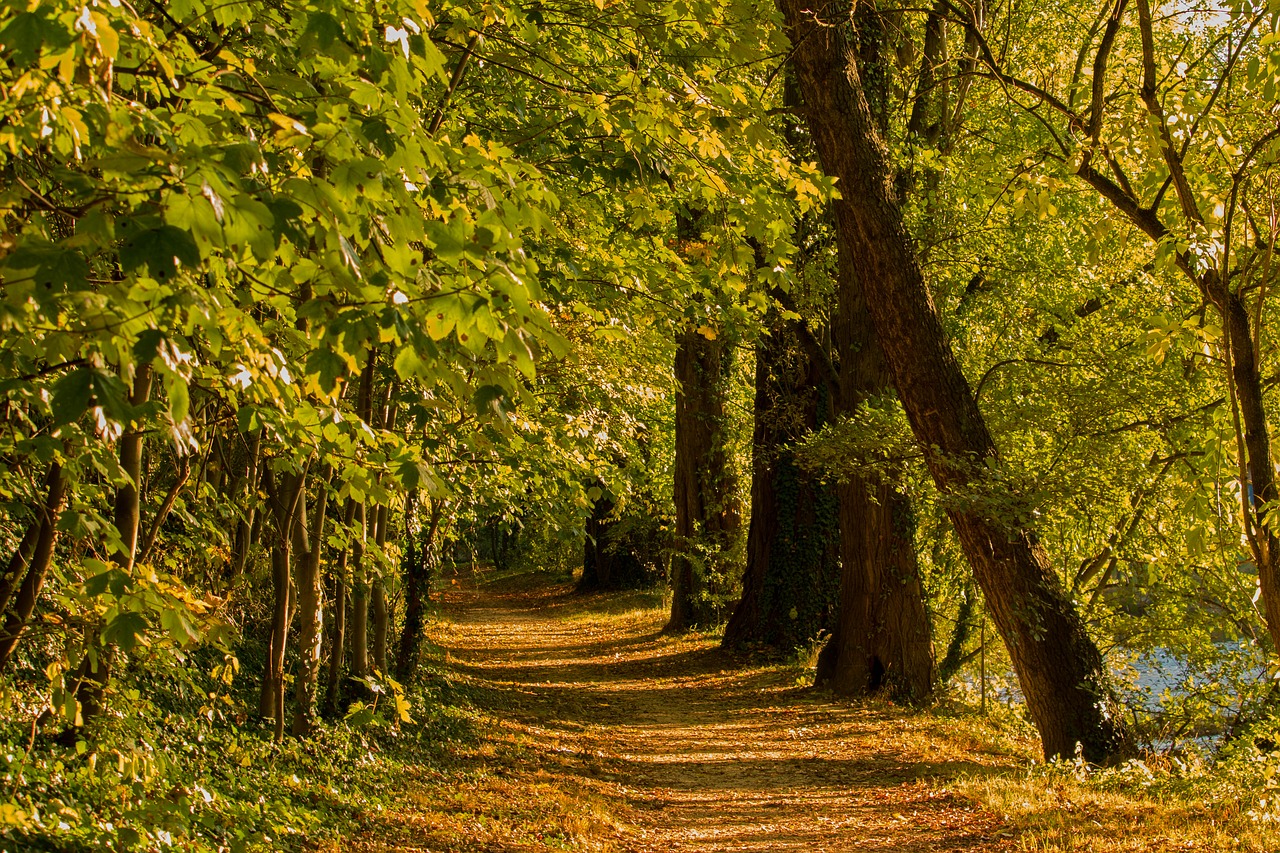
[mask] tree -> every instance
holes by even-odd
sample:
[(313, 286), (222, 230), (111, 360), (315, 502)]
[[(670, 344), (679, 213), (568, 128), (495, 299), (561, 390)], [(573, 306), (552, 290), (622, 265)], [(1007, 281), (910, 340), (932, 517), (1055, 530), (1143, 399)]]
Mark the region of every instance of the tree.
[(841, 200), (835, 206), (838, 237), (855, 258), (856, 275), (901, 400), (938, 489), (960, 499), (947, 509), (1012, 659), (1047, 756), (1071, 756), (1079, 743), (1090, 761), (1108, 760), (1124, 747), (1125, 737), (1101, 658), (1032, 531), (1007, 524), (983, 509), (981, 499), (999, 465), (999, 456), (969, 386), (947, 343), (904, 224), (893, 187), (893, 174), (862, 89), (849, 6), (832, 7), (821, 21), (798, 0), (783, 0), (779, 4), (794, 48), (793, 61), (819, 158), (828, 174), (840, 179)]
[[(884, 689), (897, 698), (922, 704), (933, 692), (935, 675), (931, 620), (925, 602), (916, 547), (913, 505), (899, 485), (878, 472), (838, 471), (840, 550), (842, 565), (839, 619), (818, 661), (816, 684), (827, 685), (838, 693), (860, 695)], [(838, 246), (838, 313), (833, 336), (839, 356), (837, 407), (848, 417), (893, 386), (863, 295), (849, 241), (841, 240)]]
[(725, 628), (722, 645), (729, 648), (756, 642), (787, 653), (815, 641), (821, 632), (833, 625), (839, 586), (838, 507), (834, 489), (813, 472), (802, 470), (795, 460), (795, 445), (831, 417), (831, 391), (820, 366), (802, 347), (800, 321), (775, 319), (756, 345), (754, 420), (752, 446), (751, 509), (741, 596)]
[(677, 632), (713, 626), (722, 618), (716, 603), (717, 585), (725, 585), (729, 570), (726, 563), (733, 551), (739, 532), (740, 520), (734, 478), (726, 451), (725, 389), (728, 367), (723, 338), (710, 326), (685, 331), (678, 342), (675, 359), (676, 392), (674, 486), (675, 520), (675, 552), (671, 566), (672, 608), (666, 631)]
[[(1280, 648), (1280, 542), (1268, 519), (1269, 508), (1278, 496), (1264, 396), (1262, 335), (1266, 291), (1276, 237), (1275, 218), (1258, 215), (1256, 205), (1267, 201), (1259, 179), (1276, 164), (1280, 132), (1266, 116), (1274, 99), (1276, 77), (1269, 65), (1249, 55), (1260, 46), (1260, 30), (1277, 19), (1273, 10), (1236, 3), (1220, 19), (1190, 7), (1166, 18), (1155, 17), (1149, 0), (1120, 0), (1100, 12), (1082, 42), (1072, 76), (1033, 85), (993, 53), (970, 15), (958, 18), (980, 41), (983, 61), (1010, 88), (1053, 110), (1061, 122), (1042, 156), (1089, 187), (1154, 244), (1156, 265), (1178, 271), (1219, 318), (1212, 345), (1219, 353), (1232, 416), (1241, 504), (1236, 519), (1255, 567), (1273, 647)], [(1090, 82), (1086, 88), (1082, 74), (1091, 51)], [(1251, 305), (1248, 292), (1260, 288)]]

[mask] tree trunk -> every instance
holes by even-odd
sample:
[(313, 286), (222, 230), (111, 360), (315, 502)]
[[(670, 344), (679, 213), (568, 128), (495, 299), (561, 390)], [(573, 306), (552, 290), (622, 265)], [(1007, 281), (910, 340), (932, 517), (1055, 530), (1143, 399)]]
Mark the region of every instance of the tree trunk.
[[(819, 158), (828, 174), (839, 178), (842, 199), (835, 203), (837, 238), (855, 260), (857, 276), (901, 400), (933, 478), (944, 496), (969, 495), (999, 489), (985, 473), (1000, 460), (974, 397), (947, 342), (892, 191), (888, 155), (873, 125), (856, 66), (849, 4), (830, 6), (820, 22), (804, 0), (778, 0), (794, 49), (792, 56)], [(1098, 651), (1032, 531), (990, 516), (974, 501), (951, 498), (948, 512), (1014, 663), (1030, 714), (1040, 733), (1046, 756), (1072, 757), (1079, 743), (1090, 761), (1108, 761), (1125, 747), (1126, 733)]]
[(682, 334), (676, 353), (676, 451), (674, 481), (674, 497), (676, 512), (676, 553), (672, 561), (671, 575), (673, 596), (671, 615), (665, 631), (677, 632), (713, 626), (721, 616), (714, 597), (726, 554), (732, 550), (739, 526), (739, 510), (724, 445), (725, 438), (723, 341), (709, 339), (694, 329)]
[(369, 588), (366, 581), (364, 564), (367, 511), (366, 505), (362, 503), (357, 506), (356, 528), (351, 546), (351, 581), (352, 612), (350, 629), (351, 637), (351, 659), (349, 667), (352, 680), (362, 681), (368, 677), (368, 638)]
[[(404, 579), (405, 589), (405, 615), (397, 652), (396, 679), (403, 685), (409, 684), (415, 673), (419, 660), (425, 621), (425, 614), (435, 562), (434, 542), (445, 502), (438, 498), (431, 501), (430, 519), (425, 529), (416, 534), (409, 528), (410, 509), (406, 510)], [(410, 507), (414, 499), (410, 496)]]
[(254, 540), (255, 523), (258, 504), (257, 490), (260, 479), (259, 469), (262, 455), (262, 437), (260, 429), (254, 437), (250, 450), (250, 462), (245, 481), (246, 502), (242, 517), (237, 521), (233, 544), (231, 564), (231, 580), (233, 581), (243, 574)]
[(842, 575), (839, 617), (831, 639), (820, 654), (815, 683), (842, 695), (865, 695), (883, 690), (897, 700), (919, 705), (932, 694), (935, 672), (930, 623), (921, 586), (914, 537), (914, 519), (910, 501), (890, 484), (873, 484), (857, 476), (839, 486)]
[[(373, 618), (373, 658), (375, 670), (381, 675), (385, 675), (387, 671), (389, 623), (390, 615), (383, 578), (380, 573), (374, 580), (372, 590)], [(380, 505), (376, 511), (375, 534), (375, 542), (381, 552), (386, 543), (390, 507)]]
[[(116, 492), (113, 509), (113, 521), (120, 540), (120, 550), (114, 557), (114, 562), (127, 573), (132, 569), (137, 551), (140, 523), (140, 502), (145, 434), (135, 423), (121, 435), (119, 448), (119, 462), (128, 479)], [(79, 668), (76, 694), (81, 706), (82, 720), (87, 721), (101, 714), (104, 693), (108, 684), (115, 649), (107, 644), (95, 656), (91, 649), (97, 643), (95, 639), (86, 643), (86, 657)], [(140, 407), (149, 400), (154, 376), (150, 363), (136, 366), (130, 402), (133, 407)]]
[(317, 480), (317, 490), (306, 550), (297, 561), (296, 583), (300, 629), (298, 638), (299, 648), (299, 665), (295, 680), (295, 705), (291, 728), (292, 735), (301, 736), (310, 733), (314, 720), (314, 709), (320, 665), (323, 623), (322, 592), (320, 565), (323, 547), (329, 487), (330, 471)]
[[(50, 466), (45, 481), (45, 499), (23, 540), (9, 563), (4, 580), (5, 585), (4, 606), (0, 611), (4, 616), (4, 624), (0, 632), (0, 672), (4, 669), (17, 646), (34, 610), (44, 579), (51, 564), (58, 533), (57, 524), (65, 504), (67, 479), (60, 464), (54, 461)], [(17, 586), (16, 598), (12, 592), (13, 586)], [(12, 596), (12, 608), (8, 607)]]
[(608, 518), (616, 505), (606, 490), (603, 480), (597, 480), (595, 487), (601, 490), (601, 496), (593, 501), (591, 515), (587, 518), (585, 526), (583, 570), (576, 588), (578, 592), (586, 592), (610, 588), (611, 579), (607, 559), (604, 552), (605, 540), (608, 528)]
[(291, 615), (291, 574), (294, 545), (299, 535), (297, 525), (304, 523), (305, 511), (301, 506), (305, 501), (305, 471), (297, 473), (284, 473), (278, 477), (269, 471), (266, 478), (277, 535), (271, 549), (272, 583), (274, 601), (268, 648), (268, 659), (261, 688), (259, 709), (262, 716), (274, 720), (274, 736), (277, 742), (283, 741), (284, 732), (284, 666), (288, 628)]
[[(932, 694), (935, 675), (930, 619), (925, 601), (914, 540), (914, 515), (909, 498), (892, 484), (851, 470), (839, 485), (841, 562), (842, 566), (840, 613), (833, 635), (820, 656), (815, 682), (843, 695), (864, 695), (884, 689), (897, 700), (921, 704)], [(838, 302), (833, 334), (839, 357), (839, 383), (838, 406), (842, 414), (851, 415), (870, 398), (890, 392), (894, 385), (875, 333), (849, 250), (843, 243), (838, 246)]]
[(1258, 570), (1259, 587), (1268, 629), (1275, 650), (1280, 651), (1280, 542), (1275, 533), (1274, 507), (1280, 494), (1275, 481), (1275, 467), (1271, 456), (1269, 432), (1263, 397), (1263, 386), (1257, 362), (1248, 308), (1240, 294), (1226, 286), (1216, 286), (1216, 280), (1204, 289), (1213, 296), (1222, 316), (1231, 358), (1231, 379), (1237, 403), (1249, 484), (1245, 494), (1254, 531), (1248, 542)]
[[(338, 707), (340, 686), (345, 654), (349, 579), (347, 569), (351, 548), (343, 548), (333, 572), (335, 592), (333, 598), (328, 664), (325, 695), (323, 710), (326, 716), (334, 716)], [(348, 498), (343, 515), (343, 530), (349, 532), (356, 514), (356, 502)]]
[[(145, 433), (135, 427), (124, 432), (120, 440), (119, 457), (121, 466), (129, 481), (117, 490), (114, 503), (113, 521), (121, 542), (121, 550), (114, 561), (126, 571), (132, 567), (137, 549), (140, 520), (140, 489)], [(130, 402), (135, 408), (145, 404), (150, 396), (153, 377), (153, 372), (149, 363), (137, 366)]]
[(721, 646), (729, 648), (758, 643), (787, 653), (813, 642), (821, 630), (832, 628), (840, 583), (837, 506), (834, 490), (795, 465), (793, 446), (829, 418), (831, 395), (813, 358), (804, 352), (796, 323), (778, 324), (757, 343), (755, 388), (751, 512), (742, 595), (727, 624)]

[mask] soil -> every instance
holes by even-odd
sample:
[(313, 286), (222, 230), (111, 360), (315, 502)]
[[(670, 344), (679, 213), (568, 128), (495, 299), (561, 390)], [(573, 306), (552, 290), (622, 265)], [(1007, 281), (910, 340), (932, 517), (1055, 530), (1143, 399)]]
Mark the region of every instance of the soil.
[[(754, 662), (719, 650), (713, 637), (662, 635), (664, 614), (651, 598), (625, 594), (577, 596), (568, 585), (538, 585), (527, 578), (498, 584), (457, 586), (445, 596), (447, 618), (436, 634), (451, 667), (492, 720), (494, 744), (480, 750), (497, 769), (487, 798), (477, 794), (468, 807), (488, 829), (467, 840), (440, 835), (440, 823), (406, 815), (388, 816), (402, 828), (400, 849), (678, 851), (981, 851), (1014, 849), (1016, 840), (1000, 818), (949, 789), (951, 779), (1007, 769), (1012, 759), (982, 742), (963, 745), (937, 735), (939, 720), (877, 699), (851, 703), (797, 683), (798, 667)], [(500, 822), (484, 824), (483, 814), (540, 799), (565, 813), (560, 832), (516, 831)]]

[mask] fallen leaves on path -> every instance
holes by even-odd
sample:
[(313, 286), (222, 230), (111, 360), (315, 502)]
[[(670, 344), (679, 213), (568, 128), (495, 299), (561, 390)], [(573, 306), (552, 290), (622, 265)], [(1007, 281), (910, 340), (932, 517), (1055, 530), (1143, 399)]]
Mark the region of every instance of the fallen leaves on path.
[(454, 809), (436, 793), (421, 796), (418, 810), (386, 817), (395, 834), (376, 833), (362, 849), (527, 851), (568, 850), (656, 853), (670, 851), (990, 851), (1011, 849), (1011, 833), (998, 817), (948, 788), (948, 779), (1008, 764), (1003, 755), (975, 750), (957, 751), (954, 743), (933, 736), (938, 722), (884, 702), (846, 703), (796, 685), (794, 669), (747, 665), (724, 654), (708, 638), (662, 636), (663, 612), (652, 607), (626, 608), (636, 597), (576, 596), (565, 587), (531, 589), (455, 588), (448, 597), (449, 620), (434, 639), (448, 650), (447, 659), (491, 718), (490, 739), (471, 756), (485, 769), (454, 791)]

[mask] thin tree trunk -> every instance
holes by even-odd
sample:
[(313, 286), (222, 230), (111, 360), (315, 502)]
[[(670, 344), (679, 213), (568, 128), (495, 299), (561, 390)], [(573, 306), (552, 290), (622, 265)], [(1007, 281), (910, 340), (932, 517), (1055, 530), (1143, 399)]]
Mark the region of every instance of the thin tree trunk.
[(675, 633), (714, 625), (721, 616), (714, 600), (714, 574), (727, 568), (719, 564), (732, 548), (739, 529), (739, 510), (736, 501), (733, 479), (724, 446), (723, 341), (709, 339), (692, 328), (681, 336), (676, 353), (676, 449), (674, 491), (676, 515), (676, 552), (671, 568), (673, 600), (670, 619), (665, 630)]
[[(333, 600), (328, 664), (324, 710), (326, 717), (336, 713), (345, 655), (348, 593), (348, 563), (351, 549), (343, 547), (333, 572), (335, 589)], [(343, 515), (343, 530), (349, 532), (356, 514), (356, 502), (348, 498)]]
[[(820, 21), (804, 0), (778, 0), (794, 49), (792, 56), (820, 160), (828, 174), (838, 178), (843, 198), (835, 203), (837, 237), (855, 259), (857, 276), (901, 400), (935, 482), (944, 496), (996, 489), (986, 473), (1000, 458), (968, 384), (947, 342), (893, 194), (887, 152), (879, 138), (862, 91), (851, 34), (850, 4), (827, 7)], [(1029, 711), (1041, 735), (1046, 756), (1072, 757), (1078, 743), (1090, 761), (1109, 761), (1126, 746), (1126, 732), (1099, 653), (1032, 531), (989, 516), (972, 502), (953, 501), (948, 512), (1014, 663)]]
[[(117, 490), (114, 505), (113, 521), (121, 541), (121, 551), (116, 558), (116, 563), (126, 570), (132, 567), (136, 554), (140, 521), (140, 492), (145, 433), (139, 429), (131, 429), (123, 433), (120, 440), (119, 457), (121, 467), (128, 477), (128, 482)], [(154, 372), (149, 363), (137, 366), (131, 397), (131, 404), (135, 407), (141, 406), (149, 400)]]
[[(409, 529), (410, 509), (406, 508), (406, 557), (404, 577), (405, 591), (405, 616), (399, 643), (396, 667), (396, 679), (402, 684), (408, 684), (414, 676), (419, 660), (424, 630), (426, 605), (429, 600), (430, 587), (435, 563), (434, 544), (444, 505), (443, 499), (431, 499), (430, 519), (425, 529), (416, 535)], [(415, 499), (410, 495), (410, 506)]]
[(351, 659), (349, 667), (352, 679), (362, 681), (368, 677), (368, 637), (369, 589), (366, 581), (364, 564), (367, 514), (366, 504), (361, 503), (357, 509), (355, 537), (351, 545), (351, 576), (352, 610), (350, 630), (351, 636)]
[(51, 564), (58, 533), (57, 524), (65, 504), (67, 479), (59, 462), (53, 462), (50, 466), (45, 482), (45, 500), (32, 524), (35, 533), (32, 539), (29, 556), (20, 560), (26, 538), (9, 564), (5, 580), (10, 584), (19, 586), (11, 608), (4, 608), (4, 625), (0, 632), (0, 671), (3, 671), (17, 646), (34, 610), (44, 579)]
[[(140, 503), (145, 433), (134, 426), (121, 435), (119, 450), (119, 462), (129, 481), (117, 489), (114, 504), (113, 521), (120, 539), (120, 549), (113, 560), (125, 573), (132, 569), (137, 551), (140, 523)], [(103, 705), (103, 696), (109, 682), (115, 649), (108, 644), (95, 656), (92, 651), (95, 642), (86, 642), (86, 657), (80, 668), (77, 698), (81, 706), (82, 720), (87, 721), (99, 715)], [(151, 364), (141, 364), (136, 367), (130, 401), (134, 408), (140, 407), (149, 400), (154, 376)]]
[(19, 588), (27, 576), (36, 547), (44, 527), (49, 505), (49, 496), (55, 487), (64, 488), (66, 483), (58, 486), (63, 476), (60, 464), (55, 462), (50, 465), (44, 481), (44, 499), (41, 506), (29, 523), (23, 537), (15, 549), (0, 581), (0, 614), (4, 614), (8, 609), (15, 591)]
[(309, 734), (313, 726), (316, 691), (320, 667), (323, 624), (322, 591), (320, 565), (323, 546), (331, 471), (327, 470), (317, 481), (317, 491), (306, 551), (297, 561), (296, 584), (300, 625), (299, 642), (299, 664), (295, 682), (295, 706), (291, 729), (292, 734), (299, 736)]
[(274, 736), (277, 742), (283, 740), (285, 725), (284, 667), (287, 637), (291, 614), (291, 575), (294, 546), (300, 534), (296, 527), (305, 523), (305, 485), (306, 475), (304, 471), (277, 475), (268, 472), (266, 479), (277, 534), (271, 550), (272, 584), (274, 603), (269, 639), (269, 656), (260, 693), (260, 714), (274, 721)]
[(148, 532), (141, 546), (138, 551), (137, 562), (145, 565), (156, 543), (160, 528), (175, 504), (190, 476), (191, 470), (190, 456), (183, 456), (177, 476), (166, 494), (165, 498), (148, 528)]
[(260, 478), (259, 472), (262, 452), (262, 433), (260, 429), (254, 437), (250, 452), (250, 465), (245, 479), (247, 499), (242, 517), (237, 522), (234, 540), (231, 569), (232, 580), (241, 576), (246, 566), (251, 548), (255, 542), (256, 518), (258, 503), (256, 492)]
[[(380, 573), (374, 580), (372, 588), (373, 626), (373, 664), (377, 673), (384, 676), (387, 671), (389, 623), (390, 616), (384, 581)], [(375, 526), (375, 543), (381, 553), (386, 543), (390, 508), (384, 505), (377, 508)]]
[(592, 512), (586, 520), (584, 542), (583, 571), (576, 588), (577, 592), (588, 592), (608, 587), (609, 577), (604, 554), (605, 536), (607, 529), (607, 519), (614, 507), (614, 503), (605, 490), (605, 483), (601, 480), (597, 480), (595, 486), (601, 490), (601, 496), (592, 503)]

